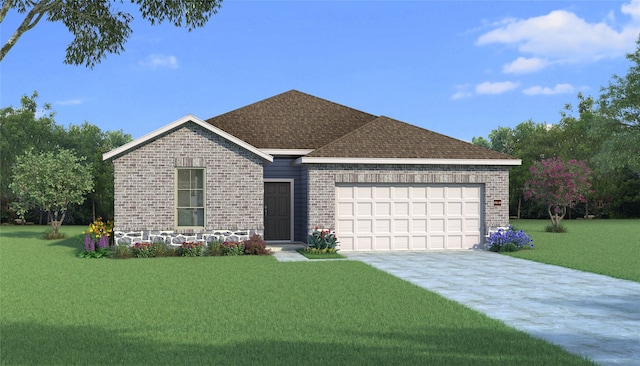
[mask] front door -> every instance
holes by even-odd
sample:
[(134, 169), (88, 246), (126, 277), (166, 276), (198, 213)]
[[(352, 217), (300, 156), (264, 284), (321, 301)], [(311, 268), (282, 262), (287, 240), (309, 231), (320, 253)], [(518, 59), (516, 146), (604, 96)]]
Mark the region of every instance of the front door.
[(264, 232), (265, 240), (291, 240), (291, 184), (288, 182), (264, 182), (264, 189), (265, 194), (264, 201), (264, 218), (265, 228)]

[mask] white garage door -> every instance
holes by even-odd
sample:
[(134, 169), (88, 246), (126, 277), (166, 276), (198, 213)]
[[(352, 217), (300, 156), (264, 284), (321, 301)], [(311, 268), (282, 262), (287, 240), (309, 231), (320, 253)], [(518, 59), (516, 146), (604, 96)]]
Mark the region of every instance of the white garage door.
[(413, 250), (440, 249), (468, 249), (479, 243), (481, 238), (481, 187), (477, 185), (358, 185), (336, 185), (336, 234), (340, 243), (340, 249), (344, 251)]

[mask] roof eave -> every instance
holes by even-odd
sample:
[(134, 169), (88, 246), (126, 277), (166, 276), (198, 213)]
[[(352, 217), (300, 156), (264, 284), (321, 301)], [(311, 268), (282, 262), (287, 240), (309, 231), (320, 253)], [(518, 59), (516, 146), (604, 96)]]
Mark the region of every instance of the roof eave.
[(522, 163), (521, 159), (439, 159), (417, 158), (357, 158), (335, 157), (301, 157), (295, 160), (296, 165), (305, 164), (376, 164), (389, 165), (393, 164), (408, 165), (470, 165), (493, 166), (518, 166)]
[(253, 153), (263, 159), (272, 162), (274, 157), (240, 139), (190, 114), (189, 114), (161, 128), (147, 134), (115, 149), (103, 154), (103, 160), (109, 160), (125, 153), (148, 141), (150, 141), (167, 132), (189, 122), (192, 122), (207, 130)]

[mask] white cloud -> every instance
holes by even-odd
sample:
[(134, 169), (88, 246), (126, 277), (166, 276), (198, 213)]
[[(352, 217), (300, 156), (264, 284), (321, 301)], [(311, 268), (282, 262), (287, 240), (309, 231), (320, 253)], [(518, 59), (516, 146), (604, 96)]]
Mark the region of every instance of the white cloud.
[(82, 104), (82, 100), (78, 99), (71, 99), (67, 100), (57, 101), (54, 103), (57, 105), (67, 106), (65, 105), (77, 105)]
[[(539, 71), (550, 64), (557, 63), (567, 63), (590, 62), (605, 58), (621, 57), (635, 49), (635, 42), (640, 31), (640, 0), (634, 0), (621, 6), (621, 12), (632, 19), (618, 31), (605, 20), (595, 23), (590, 23), (572, 12), (564, 10), (556, 10), (545, 15), (524, 19), (517, 19), (509, 18), (496, 23), (495, 29), (483, 34), (477, 39), (476, 44), (482, 46), (493, 44), (501, 44), (513, 46), (523, 55), (512, 62), (504, 66), (503, 71), (507, 73)], [(611, 23), (613, 14), (607, 17)]]
[(148, 56), (145, 60), (140, 62), (141, 66), (153, 69), (165, 68), (169, 68), (173, 69), (178, 68), (179, 65), (176, 57), (172, 55), (154, 54)]
[(475, 92), (478, 94), (501, 94), (517, 88), (520, 83), (507, 81), (508, 82), (484, 82), (475, 86)]
[(532, 58), (518, 57), (516, 60), (510, 63), (503, 66), (503, 73), (512, 73), (519, 74), (530, 73), (538, 71), (544, 68), (548, 63), (547, 61), (539, 58)]
[(524, 89), (522, 92), (527, 95), (553, 95), (560, 94), (573, 93), (575, 89), (572, 85), (568, 84), (558, 84), (552, 88), (539, 86), (535, 86)]

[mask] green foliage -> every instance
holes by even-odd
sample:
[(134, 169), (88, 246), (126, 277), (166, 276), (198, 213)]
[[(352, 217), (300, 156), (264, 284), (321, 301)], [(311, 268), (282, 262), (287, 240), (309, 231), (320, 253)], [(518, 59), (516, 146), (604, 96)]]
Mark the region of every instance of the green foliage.
[(117, 245), (113, 247), (111, 257), (112, 255), (112, 258), (120, 259), (124, 259), (131, 258), (133, 254), (129, 246), (127, 245)]
[(208, 243), (207, 247), (207, 251), (210, 256), (221, 256), (223, 255), (222, 250), (222, 241), (212, 241)]
[(220, 250), (222, 255), (225, 256), (236, 256), (243, 255), (244, 253), (244, 244), (240, 242), (227, 241), (220, 243)]
[(149, 243), (137, 242), (130, 248), (131, 250), (132, 256), (136, 258), (151, 258), (155, 256), (153, 244)]
[(305, 247), (296, 251), (309, 259), (334, 259), (345, 258), (344, 256), (338, 253), (335, 248), (329, 249), (330, 248), (320, 249)]
[(203, 243), (199, 242), (184, 242), (180, 247), (179, 252), (180, 250), (180, 255), (184, 257), (194, 257), (201, 256), (203, 255), (204, 247), (205, 247)]
[(566, 227), (562, 224), (556, 224), (558, 225), (550, 224), (545, 226), (545, 231), (551, 233), (563, 233), (567, 232), (567, 231)]
[(64, 220), (68, 206), (72, 204), (81, 204), (85, 199), (85, 195), (92, 190), (93, 186), (90, 171), (81, 163), (85, 158), (78, 158), (72, 151), (61, 149), (55, 152), (35, 153), (32, 149), (16, 159), (16, 165), (13, 172), (13, 181), (9, 186), (20, 199), (21, 204), (32, 204), (51, 214), (52, 229), (57, 233)]
[(56, 232), (52, 229), (49, 229), (43, 233), (43, 239), (48, 240), (53, 240), (62, 239), (66, 238), (66, 234), (65, 234), (61, 232)]
[[(66, 51), (64, 63), (92, 67), (103, 59), (110, 53), (118, 54), (124, 51), (124, 45), (132, 33), (130, 24), (134, 17), (115, 2), (105, 1), (83, 1), (41, 0), (37, 1), (12, 1), (3, 2), (3, 8), (0, 12), (0, 23), (10, 9), (24, 16), (22, 23), (14, 30), (13, 34), (0, 50), (0, 62), (22, 34), (36, 26), (43, 17), (52, 22), (60, 22), (72, 33), (73, 38)], [(164, 2), (152, 0), (139, 0), (134, 2), (144, 19), (148, 20), (152, 25), (167, 21), (178, 27), (183, 26), (189, 30), (204, 26), (210, 17), (217, 12), (221, 5), (222, 0), (197, 1), (179, 0)]]
[(314, 230), (308, 239), (307, 247), (313, 249), (317, 249), (321, 251), (327, 249), (327, 250), (331, 249), (332, 250), (337, 251), (336, 247), (339, 242), (334, 232), (329, 229), (320, 229), (316, 226)]

